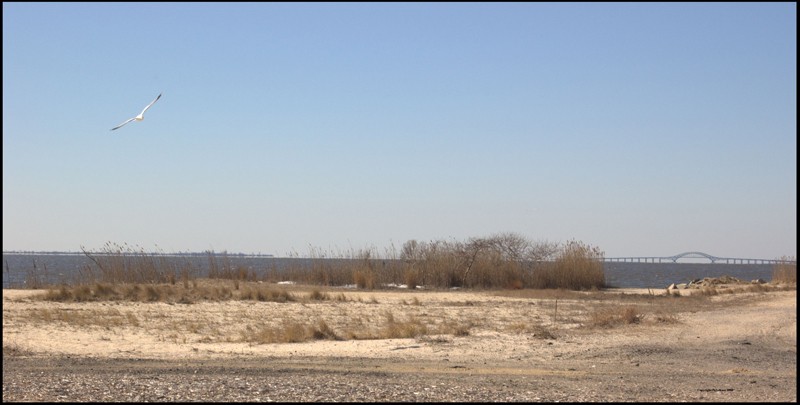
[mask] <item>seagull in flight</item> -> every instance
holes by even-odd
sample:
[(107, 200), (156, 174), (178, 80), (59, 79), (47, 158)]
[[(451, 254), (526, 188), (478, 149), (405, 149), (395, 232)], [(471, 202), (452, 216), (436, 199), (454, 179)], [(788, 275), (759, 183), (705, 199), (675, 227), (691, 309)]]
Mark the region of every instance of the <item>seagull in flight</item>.
[(117, 129), (125, 125), (130, 122), (135, 120), (138, 121), (142, 121), (144, 118), (144, 113), (161, 97), (160, 93), (153, 101), (144, 108), (140, 114), (135, 117), (129, 119), (117, 126), (111, 129), (112, 131)]

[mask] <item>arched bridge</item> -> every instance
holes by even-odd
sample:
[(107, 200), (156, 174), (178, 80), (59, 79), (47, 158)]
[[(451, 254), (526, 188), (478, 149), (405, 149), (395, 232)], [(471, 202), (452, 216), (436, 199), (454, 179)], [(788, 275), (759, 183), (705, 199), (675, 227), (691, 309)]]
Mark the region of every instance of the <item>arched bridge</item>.
[(608, 262), (623, 262), (646, 263), (660, 263), (669, 262), (676, 263), (681, 259), (706, 259), (713, 263), (738, 264), (785, 264), (796, 265), (796, 260), (770, 259), (739, 258), (721, 257), (714, 256), (703, 252), (693, 251), (691, 252), (686, 252), (671, 256), (657, 257), (624, 257), (604, 258), (603, 261)]

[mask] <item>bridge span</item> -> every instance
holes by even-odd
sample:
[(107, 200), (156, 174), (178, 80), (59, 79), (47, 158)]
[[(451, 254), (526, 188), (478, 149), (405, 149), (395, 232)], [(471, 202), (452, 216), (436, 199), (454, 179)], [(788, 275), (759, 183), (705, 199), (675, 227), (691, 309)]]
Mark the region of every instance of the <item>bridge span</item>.
[(681, 259), (706, 259), (713, 263), (736, 264), (781, 264), (796, 265), (796, 260), (770, 259), (742, 258), (719, 257), (701, 252), (685, 252), (673, 256), (653, 257), (649, 256), (631, 257), (604, 257), (601, 261), (608, 262), (650, 263), (676, 263)]

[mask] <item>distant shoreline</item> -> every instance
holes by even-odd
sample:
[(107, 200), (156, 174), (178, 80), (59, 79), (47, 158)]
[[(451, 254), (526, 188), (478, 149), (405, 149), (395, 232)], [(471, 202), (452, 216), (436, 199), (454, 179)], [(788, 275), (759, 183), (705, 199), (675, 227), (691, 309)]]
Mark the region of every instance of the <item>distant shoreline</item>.
[[(263, 258), (276, 257), (272, 254), (250, 253), (239, 253), (206, 251), (204, 252), (189, 252), (169, 253), (147, 252), (142, 252), (151, 255), (173, 257), (200, 256), (206, 256), (210, 253), (217, 255), (224, 255), (242, 257), (265, 257)], [(82, 256), (86, 254), (84, 252), (58, 251), (3, 251), (2, 255), (28, 255), (32, 256), (41, 255), (64, 256)], [(90, 252), (94, 255), (102, 256), (103, 255), (115, 255), (118, 253)], [(140, 252), (132, 252), (136, 254)]]

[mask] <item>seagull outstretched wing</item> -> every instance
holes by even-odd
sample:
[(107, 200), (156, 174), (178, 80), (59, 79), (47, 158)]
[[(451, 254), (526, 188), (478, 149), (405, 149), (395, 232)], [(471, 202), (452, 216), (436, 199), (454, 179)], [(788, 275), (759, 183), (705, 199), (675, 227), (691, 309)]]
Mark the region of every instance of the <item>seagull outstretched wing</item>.
[(152, 102), (145, 107), (139, 115), (141, 118), (145, 112), (161, 97), (161, 92)]
[(153, 101), (146, 106), (138, 116), (129, 119), (117, 126), (111, 129), (112, 131), (117, 129), (121, 127), (134, 120), (139, 121), (143, 120), (143, 116), (146, 111), (161, 97), (160, 93)]
[(135, 118), (131, 118), (129, 119), (117, 126), (111, 129), (111, 130), (115, 130), (125, 125), (130, 122), (135, 120)]

